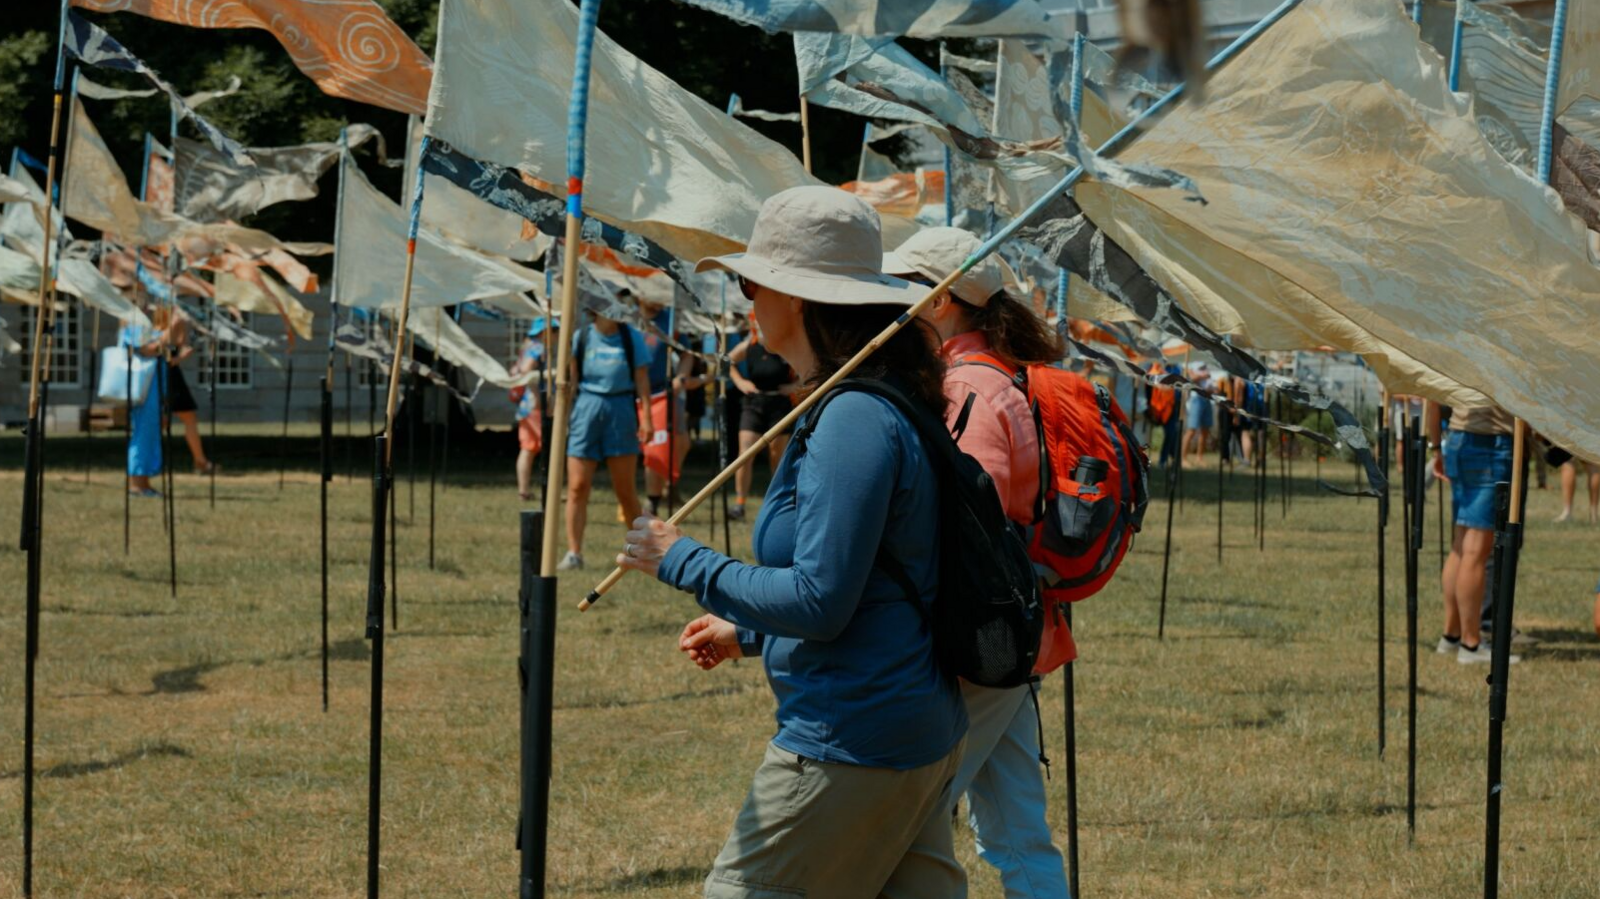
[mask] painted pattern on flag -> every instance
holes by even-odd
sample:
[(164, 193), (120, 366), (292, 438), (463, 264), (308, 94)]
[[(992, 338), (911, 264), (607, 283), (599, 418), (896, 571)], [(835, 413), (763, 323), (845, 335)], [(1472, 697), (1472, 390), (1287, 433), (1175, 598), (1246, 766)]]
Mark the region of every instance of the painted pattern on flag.
[(140, 0), (72, 0), (73, 6), (98, 12), (128, 12), (195, 28), (255, 28), (270, 31), (284, 47), (297, 68), (313, 80), (324, 93), (411, 114), (425, 112), (431, 74), (431, 60), (372, 0)]
[(684, 2), (771, 32), (831, 32), (862, 35), (903, 36), (928, 39), (967, 37), (1006, 37), (1063, 40), (1071, 39), (1066, 17), (1051, 18), (1035, 0), (684, 0)]

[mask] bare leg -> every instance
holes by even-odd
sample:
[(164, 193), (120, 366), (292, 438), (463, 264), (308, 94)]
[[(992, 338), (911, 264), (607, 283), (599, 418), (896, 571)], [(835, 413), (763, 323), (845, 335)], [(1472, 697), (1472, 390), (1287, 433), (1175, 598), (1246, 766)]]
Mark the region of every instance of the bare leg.
[[(741, 500), (748, 497), (753, 480), (753, 471), (754, 465), (753, 460), (736, 471), (735, 480), (736, 497)], [(761, 435), (756, 432), (741, 430), (738, 435), (740, 454), (746, 452), (757, 443)]]
[(1594, 612), (1594, 625), (1597, 636), (1600, 636), (1600, 593), (1597, 593), (1595, 601)]
[(1483, 603), (1487, 561), (1493, 546), (1493, 531), (1473, 528), (1461, 528), (1464, 533), (1461, 539), (1461, 560), (1457, 567), (1454, 594), (1461, 627), (1461, 641), (1463, 646), (1477, 646), (1480, 641), (1480, 628), (1481, 608)]
[(1589, 473), (1588, 487), (1589, 497), (1589, 523), (1593, 524), (1600, 523), (1600, 469), (1591, 469)]
[(129, 492), (143, 492), (152, 489), (149, 476), (129, 476)]
[(204, 451), (196, 412), (191, 410), (176, 413), (183, 426), (185, 440), (192, 457), (194, 465), (197, 469), (203, 470), (210, 464)]
[(1463, 542), (1467, 528), (1457, 525), (1454, 529), (1451, 549), (1444, 566), (1441, 582), (1445, 616), (1444, 635), (1459, 638), (1461, 631), (1459, 609), (1455, 599), (1454, 586), (1462, 560)]
[(1561, 466), (1562, 511), (1555, 517), (1554, 522), (1564, 522), (1571, 518), (1572, 507), (1576, 489), (1578, 472), (1576, 463), (1571, 460)]
[(637, 457), (632, 455), (607, 458), (606, 464), (612, 480), (614, 490), (626, 522), (630, 526), (641, 514), (641, 508), (637, 490), (635, 474), (637, 466)]
[(572, 553), (581, 554), (587, 519), (587, 505), (592, 488), (594, 475), (598, 467), (598, 461), (573, 457), (567, 457), (568, 500), (565, 514), (569, 549)]
[(525, 500), (531, 497), (530, 483), (535, 460), (537, 454), (525, 449), (519, 449), (515, 467), (519, 496)]

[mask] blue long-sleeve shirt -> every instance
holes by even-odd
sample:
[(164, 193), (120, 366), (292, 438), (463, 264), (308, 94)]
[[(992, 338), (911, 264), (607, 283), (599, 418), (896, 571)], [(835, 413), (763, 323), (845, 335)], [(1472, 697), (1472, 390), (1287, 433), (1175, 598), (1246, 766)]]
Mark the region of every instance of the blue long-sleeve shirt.
[[(778, 704), (776, 745), (805, 757), (830, 762), (899, 769), (920, 767), (945, 757), (958, 743), (968, 725), (957, 684), (938, 670), (926, 615), (936, 588), (937, 482), (914, 429), (886, 400), (855, 391), (832, 400), (802, 452), (792, 443), (775, 472), (752, 537), (759, 566), (746, 565), (685, 537), (678, 540), (664, 557), (657, 577), (695, 595), (702, 608), (736, 625), (747, 653), (760, 649)], [(920, 592), (919, 609), (886, 573), (873, 565), (881, 543), (903, 567)]]

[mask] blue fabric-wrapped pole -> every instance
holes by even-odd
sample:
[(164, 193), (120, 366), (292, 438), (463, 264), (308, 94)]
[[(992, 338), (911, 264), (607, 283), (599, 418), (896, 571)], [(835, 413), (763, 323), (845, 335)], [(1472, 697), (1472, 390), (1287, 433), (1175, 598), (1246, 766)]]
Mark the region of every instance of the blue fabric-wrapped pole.
[[(597, 31), (600, 0), (582, 0), (577, 31), (573, 82), (569, 103), (567, 145), (567, 216), (562, 274), (562, 294), (560, 320), (573, 335), (581, 326), (577, 318), (578, 261), (580, 256), (583, 213), (582, 196), (585, 173), (585, 145), (592, 49)], [(565, 466), (568, 425), (573, 387), (568, 378), (571, 358), (571, 340), (564, 339), (559, 342), (554, 373), (556, 389), (549, 448), (549, 466), (546, 494), (547, 502), (559, 508)], [(546, 514), (546, 524), (543, 529), (540, 574), (544, 577), (554, 577), (557, 561), (557, 537), (560, 531), (555, 525), (556, 515)]]

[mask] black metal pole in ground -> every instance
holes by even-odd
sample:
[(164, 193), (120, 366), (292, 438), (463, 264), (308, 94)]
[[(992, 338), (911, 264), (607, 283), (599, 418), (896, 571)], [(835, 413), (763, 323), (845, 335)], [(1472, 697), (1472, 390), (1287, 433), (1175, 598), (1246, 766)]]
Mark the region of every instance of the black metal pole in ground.
[(98, 388), (98, 375), (100, 311), (96, 308), (94, 325), (89, 350), (89, 370), (88, 389), (90, 393), (87, 401), (90, 405), (85, 410), (85, 424), (84, 481), (86, 485), (90, 483), (93, 454), (93, 442), (94, 430), (92, 412), (94, 393)]
[[(1068, 872), (1070, 895), (1074, 899), (1081, 899), (1079, 884), (1079, 838), (1077, 786), (1074, 661), (1062, 666), (1064, 690), (1065, 749), (1067, 822), (1068, 829), (1067, 840)], [(1061, 603), (1059, 607), (1063, 614), (1066, 627), (1070, 630), (1072, 626), (1072, 603)]]
[(369, 731), (369, 797), (368, 820), (367, 897), (377, 899), (379, 891), (380, 826), (384, 641), (383, 615), (384, 593), (385, 517), (392, 514), (389, 496), (392, 492), (392, 477), (387, 465), (385, 445), (388, 438), (380, 434), (374, 442), (372, 517), (365, 635), (371, 642), (371, 689)]
[(389, 523), (389, 559), (389, 577), (388, 588), (392, 628), (398, 631), (397, 539), (397, 492), (394, 488), (393, 468), (388, 471)]
[(350, 356), (347, 352), (344, 356), (345, 418), (346, 431), (345, 442), (345, 453), (347, 476), (347, 482), (353, 481), (353, 450), (354, 446), (353, 431), (353, 368)]
[(157, 363), (161, 381), (161, 401), (164, 418), (162, 451), (163, 473), (166, 486), (166, 527), (169, 545), (169, 574), (171, 597), (177, 598), (175, 487), (174, 459), (171, 449), (172, 416), (170, 389), (170, 367), (164, 355)]
[(37, 410), (27, 425), (24, 462), (25, 476), (20, 547), (26, 554), (25, 609), (25, 644), (23, 806), (23, 855), (22, 888), (24, 897), (32, 897), (33, 823), (35, 704), (39, 622), (41, 559), (40, 471), (42, 464), (43, 416)]
[[(217, 340), (214, 335), (210, 341), (209, 377), (208, 383), (209, 425), (212, 453), (217, 450), (217, 378), (218, 374), (217, 355)], [(209, 507), (215, 510), (216, 498), (216, 466), (213, 461), (208, 473)], [(212, 306), (214, 316), (215, 302)]]
[[(1219, 566), (1223, 563), (1223, 512), (1225, 487), (1224, 480), (1224, 464), (1220, 444), (1219, 447), (1216, 485), (1217, 493), (1217, 533), (1216, 542), (1217, 562)], [(1220, 407), (1217, 414), (1226, 414)]]
[(1381, 416), (1378, 431), (1378, 463), (1385, 476), (1385, 486), (1377, 502), (1377, 651), (1378, 711), (1378, 754), (1382, 757), (1386, 747), (1386, 531), (1390, 502), (1390, 492), (1387, 479), (1389, 471), (1389, 455), (1391, 448), (1387, 426)]
[[(425, 413), (423, 417), (428, 429), (428, 464), (429, 474), (428, 497), (429, 514), (428, 535), (428, 561), (430, 570), (435, 570), (435, 527), (437, 478), (436, 425), (428, 421)], [(431, 388), (425, 388), (427, 394), (434, 395), (435, 391)]]
[(321, 599), (321, 654), (322, 702), (324, 713), (329, 709), (329, 581), (328, 486), (333, 477), (333, 402), (328, 380), (325, 375), (320, 382), (321, 411), (320, 415), (321, 453), (320, 503)]
[(1523, 537), (1522, 518), (1526, 500), (1527, 479), (1524, 423), (1517, 421), (1514, 433), (1513, 484), (1497, 484), (1497, 506), (1504, 511), (1503, 523), (1496, 533), (1494, 552), (1496, 559), (1494, 634), (1503, 636), (1492, 643), (1489, 706), (1484, 883), (1484, 899), (1497, 899), (1500, 862), (1500, 822), (1503, 791), (1502, 772), (1503, 732), (1506, 715), (1518, 561)]
[(1264, 425), (1259, 433), (1260, 450), (1256, 466), (1257, 516), (1257, 529), (1258, 551), (1264, 553), (1265, 545), (1267, 497), (1267, 468), (1270, 451), (1270, 430)]
[(420, 407), (416, 401), (417, 391), (417, 379), (414, 372), (409, 375), (409, 386), (404, 399), (407, 410), (408, 425), (407, 433), (408, 505), (408, 525), (414, 524), (415, 518), (416, 470), (415, 437), (420, 425)]
[(280, 471), (279, 490), (284, 488), (288, 454), (288, 437), (292, 388), (293, 383), (294, 365), (293, 357), (289, 356), (287, 361), (282, 424), (282, 436), (280, 442)]
[(556, 578), (539, 576), (543, 511), (521, 512), (521, 574), (519, 595), (520, 629), (519, 677), (522, 694), (520, 740), (520, 793), (517, 847), (520, 853), (519, 899), (541, 899), (545, 894), (548, 808), (551, 772), (551, 748), (556, 610)]
[(1419, 573), (1426, 491), (1426, 483), (1419, 460), (1421, 422), (1416, 414), (1406, 414), (1404, 429), (1404, 461), (1403, 484), (1407, 494), (1404, 512), (1406, 549), (1405, 569), (1406, 585), (1406, 612), (1408, 683), (1407, 811), (1408, 837), (1414, 842), (1416, 798), (1416, 733)]
[(132, 421), (134, 410), (132, 402), (133, 388), (132, 372), (133, 364), (133, 349), (130, 344), (126, 349), (126, 357), (125, 368), (126, 376), (125, 395), (125, 443), (124, 466), (125, 477), (124, 502), (124, 545), (125, 555), (131, 554), (131, 475), (128, 468), (127, 460), (131, 457), (132, 445)]
[[(1288, 513), (1288, 477), (1287, 470), (1288, 432), (1280, 430), (1278, 434), (1278, 441), (1280, 501), (1282, 509), (1281, 516), (1285, 521)], [(1277, 394), (1276, 411), (1276, 419), (1283, 422), (1283, 396), (1281, 392)]]
[(1175, 470), (1169, 469), (1167, 473), (1167, 501), (1168, 509), (1162, 571), (1162, 582), (1158, 622), (1158, 640), (1164, 640), (1164, 628), (1166, 615), (1174, 514), (1176, 507), (1176, 496), (1177, 478)]

